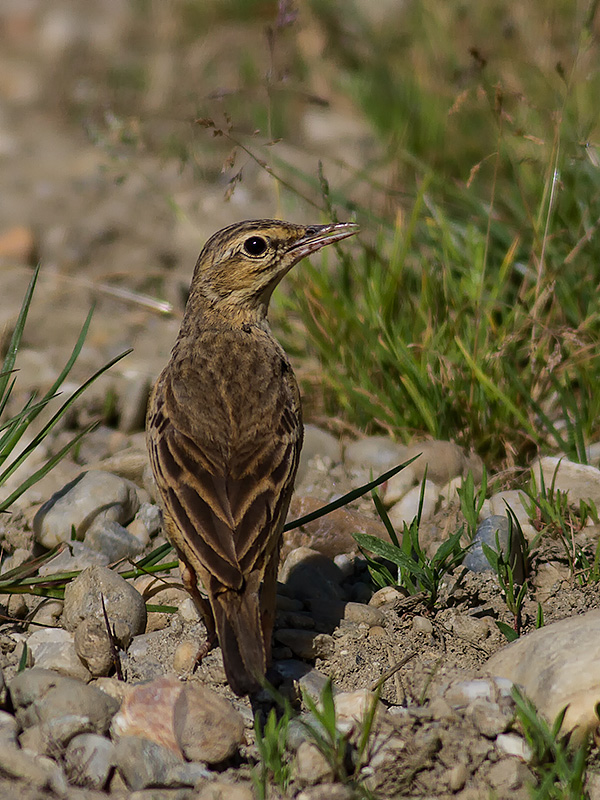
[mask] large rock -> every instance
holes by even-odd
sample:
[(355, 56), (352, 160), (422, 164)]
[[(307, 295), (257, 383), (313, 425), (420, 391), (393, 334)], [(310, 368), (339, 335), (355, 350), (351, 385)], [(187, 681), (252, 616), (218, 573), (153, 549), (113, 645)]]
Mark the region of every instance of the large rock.
[(491, 657), (485, 667), (491, 675), (504, 677), (523, 687), (527, 695), (549, 721), (553, 721), (561, 710), (568, 706), (563, 725), (563, 733), (574, 731), (575, 738), (582, 738), (587, 732), (595, 731), (598, 726), (596, 706), (600, 699), (600, 610), (593, 610), (588, 613), (554, 623), (534, 631), (506, 646)]
[(543, 474), (544, 482), (547, 490), (554, 484), (554, 489), (568, 494), (569, 502), (576, 505), (582, 500), (586, 502), (592, 501), (596, 507), (600, 509), (600, 469), (592, 466), (576, 463), (563, 458), (551, 457), (544, 457), (534, 464), (532, 469), (539, 490), (541, 486), (541, 474)]
[(108, 521), (114, 521), (124, 525), (132, 520), (140, 505), (136, 486), (130, 481), (110, 473), (96, 470), (92, 470), (82, 473), (56, 493), (40, 507), (35, 516), (33, 524), (36, 540), (46, 547), (51, 548), (62, 542), (71, 541), (73, 528), (78, 540), (82, 540), (93, 521), (99, 518)]

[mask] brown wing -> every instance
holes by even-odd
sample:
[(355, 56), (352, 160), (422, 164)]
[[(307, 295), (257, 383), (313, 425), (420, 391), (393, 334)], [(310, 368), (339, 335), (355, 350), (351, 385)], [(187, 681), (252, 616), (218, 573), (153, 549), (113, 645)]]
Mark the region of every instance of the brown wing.
[(177, 527), (182, 540), (173, 542), (184, 556), (208, 570), (217, 584), (238, 590), (242, 588), (245, 576), (255, 569), (262, 570), (277, 545), (293, 486), (301, 444), (302, 432), (298, 389), (285, 357), (275, 342), (265, 350), (264, 342), (244, 341), (239, 360), (231, 357), (241, 344), (233, 335), (209, 333), (202, 338), (194, 352), (177, 352), (157, 383), (151, 403), (148, 422), (149, 448), (154, 471), (165, 506)]

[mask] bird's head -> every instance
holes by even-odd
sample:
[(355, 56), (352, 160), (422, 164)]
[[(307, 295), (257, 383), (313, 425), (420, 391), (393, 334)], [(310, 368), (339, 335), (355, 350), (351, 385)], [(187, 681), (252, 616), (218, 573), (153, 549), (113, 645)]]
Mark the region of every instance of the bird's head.
[(190, 299), (195, 303), (199, 300), (205, 310), (213, 310), (232, 319), (249, 320), (264, 319), (273, 290), (288, 271), (303, 258), (327, 245), (352, 235), (358, 231), (358, 226), (352, 223), (341, 223), (305, 226), (276, 220), (251, 220), (232, 225), (217, 232), (206, 243), (197, 261), (192, 282)]

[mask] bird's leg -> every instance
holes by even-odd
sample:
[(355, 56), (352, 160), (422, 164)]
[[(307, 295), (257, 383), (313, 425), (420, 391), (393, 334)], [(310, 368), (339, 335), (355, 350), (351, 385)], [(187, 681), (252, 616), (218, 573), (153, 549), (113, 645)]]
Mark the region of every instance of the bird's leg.
[(190, 595), (198, 611), (202, 618), (206, 628), (207, 636), (206, 640), (199, 649), (195, 659), (195, 665), (200, 664), (203, 659), (218, 642), (213, 613), (209, 603), (201, 594), (198, 585), (198, 579), (192, 567), (180, 557), (179, 564), (182, 579), (184, 586)]
[(276, 596), (277, 576), (279, 560), (279, 554), (280, 546), (278, 545), (271, 557), (264, 574), (260, 597), (261, 615), (261, 621), (264, 645), (265, 649), (267, 667), (271, 662), (272, 637), (275, 619), (276, 607)]

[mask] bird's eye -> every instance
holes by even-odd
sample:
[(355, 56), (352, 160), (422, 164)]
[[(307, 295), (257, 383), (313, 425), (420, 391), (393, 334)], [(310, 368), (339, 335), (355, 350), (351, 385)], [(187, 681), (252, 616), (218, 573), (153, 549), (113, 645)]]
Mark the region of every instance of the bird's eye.
[(260, 256), (264, 254), (267, 248), (267, 243), (265, 239), (256, 235), (245, 240), (243, 247), (246, 253), (251, 256)]

